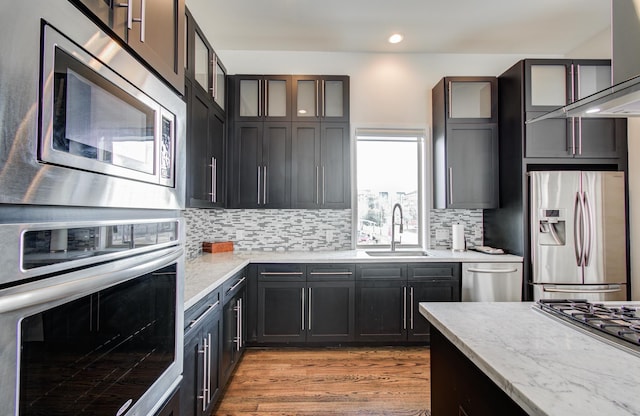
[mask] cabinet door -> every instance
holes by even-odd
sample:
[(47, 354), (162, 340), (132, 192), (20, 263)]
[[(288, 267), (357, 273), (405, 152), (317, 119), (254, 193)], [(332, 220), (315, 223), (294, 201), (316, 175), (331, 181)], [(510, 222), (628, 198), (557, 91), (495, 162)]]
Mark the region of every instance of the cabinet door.
[(187, 100), (187, 113), (189, 121), (187, 125), (187, 147), (188, 173), (187, 177), (188, 201), (190, 207), (212, 204), (212, 184), (211, 180), (213, 173), (211, 168), (213, 155), (210, 153), (209, 144), (210, 131), (209, 118), (209, 99), (201, 93), (197, 93), (190, 82), (187, 79), (185, 88)]
[(235, 85), (234, 102), (234, 116), (237, 121), (289, 121), (291, 118), (291, 77), (286, 75), (282, 76), (239, 75), (232, 78)]
[(574, 81), (570, 69), (572, 61), (552, 59), (553, 60), (526, 60), (525, 63), (525, 111), (542, 111), (547, 112), (563, 106), (571, 102), (574, 98)]
[(185, 4), (184, 0), (131, 0), (133, 23), (127, 37), (127, 43), (153, 68), (157, 71), (181, 93), (184, 85), (184, 65), (182, 61), (184, 57), (184, 28)]
[[(572, 157), (575, 145), (574, 130), (575, 126), (572, 119), (552, 118), (525, 125), (525, 157), (529, 158), (534, 157), (547, 157), (551, 158), (560, 157)], [(545, 112), (536, 112), (532, 113), (526, 113), (526, 120), (531, 119), (543, 114)]]
[(306, 312), (305, 308), (306, 298), (306, 285), (304, 281), (298, 282), (292, 281), (288, 282), (258, 282), (258, 343), (277, 343), (304, 342), (306, 338)]
[(226, 385), (244, 349), (244, 340), (246, 336), (245, 328), (244, 305), (244, 296), (245, 290), (243, 289), (224, 304), (222, 315), (222, 334), (219, 364), (219, 379), (221, 387)]
[(484, 122), (497, 123), (497, 79), (493, 77), (446, 77), (448, 95), (446, 96), (447, 108), (447, 121), (458, 123), (464, 122), (477, 123)]
[(323, 281), (321, 282), (309, 282), (307, 289), (307, 306), (308, 310), (307, 317), (307, 342), (345, 342), (352, 341), (355, 333), (354, 325), (355, 303), (355, 281)]
[(292, 128), (292, 189), (291, 202), (292, 208), (317, 208), (320, 204), (320, 168), (319, 163), (320, 123), (293, 123)]
[(459, 301), (460, 297), (460, 293), (459, 280), (448, 281), (444, 280), (443, 281), (423, 282), (409, 282), (409, 287), (408, 292), (409, 299), (407, 303), (409, 308), (407, 312), (408, 316), (408, 341), (430, 341), (430, 326), (427, 320), (419, 313), (419, 302), (436, 302), (441, 301), (446, 302)]
[(94, 19), (102, 23), (109, 28), (119, 37), (124, 40), (127, 34), (127, 11), (126, 2), (116, 2), (101, 0), (70, 0), (75, 4), (85, 11), (93, 15)]
[(262, 156), (262, 176), (261, 193), (259, 206), (266, 208), (290, 208), (291, 152), (291, 123), (283, 122), (265, 122), (263, 129)]
[(345, 76), (310, 76), (294, 76), (292, 80), (293, 91), (294, 109), (292, 119), (299, 122), (312, 121), (343, 122), (349, 122), (349, 77)]
[(447, 183), (447, 208), (498, 208), (498, 139), (497, 124), (452, 124), (447, 127), (446, 149)]
[(627, 127), (627, 119), (603, 118), (582, 118), (573, 120), (577, 125), (577, 145), (575, 153), (575, 158), (617, 158), (624, 157), (626, 147)]
[(611, 60), (575, 60), (573, 64), (574, 77), (575, 79), (574, 84), (575, 88), (574, 95), (576, 100), (581, 99), (600, 91), (604, 90), (612, 85), (612, 81)]
[(213, 105), (209, 113), (209, 147), (213, 162), (211, 167), (212, 171), (212, 175), (211, 180), (213, 184), (211, 194), (212, 206), (221, 207), (225, 207), (226, 187), (226, 127), (225, 129), (226, 118), (224, 114)]
[(234, 186), (232, 190), (231, 203), (234, 208), (254, 208), (258, 206), (259, 199), (262, 189), (259, 189), (258, 184), (262, 182), (263, 169), (261, 168), (262, 156), (262, 145), (263, 127), (264, 123), (260, 122), (244, 122), (242, 123), (236, 123), (234, 131), (233, 150), (233, 182)]
[(220, 394), (219, 361), (221, 327), (220, 314), (219, 310), (211, 314), (207, 314), (206, 319), (196, 326), (190, 329), (185, 333), (184, 350), (183, 381), (181, 387), (181, 416), (199, 416), (207, 414), (213, 407)]
[(208, 44), (204, 36), (199, 29), (195, 28), (194, 29), (195, 34), (193, 39), (194, 43), (193, 51), (194, 59), (194, 78), (197, 84), (208, 94), (212, 94), (213, 90), (212, 79), (212, 71), (213, 51)]
[(320, 148), (320, 206), (323, 208), (331, 208), (333, 209), (350, 207), (350, 156), (349, 127), (348, 123), (321, 123)]
[(356, 282), (356, 341), (402, 342), (406, 340), (407, 328), (407, 288), (405, 280), (362, 280)]

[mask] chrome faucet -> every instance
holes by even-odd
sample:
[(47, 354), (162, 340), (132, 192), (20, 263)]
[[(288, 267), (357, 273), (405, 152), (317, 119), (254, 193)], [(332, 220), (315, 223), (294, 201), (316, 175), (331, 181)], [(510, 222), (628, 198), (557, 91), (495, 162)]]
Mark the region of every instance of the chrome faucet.
[(391, 251), (395, 251), (396, 246), (395, 233), (395, 229), (396, 223), (395, 218), (396, 208), (399, 210), (400, 214), (399, 233), (402, 234), (403, 232), (403, 216), (401, 204), (397, 203), (393, 205), (392, 214), (392, 219), (391, 242)]

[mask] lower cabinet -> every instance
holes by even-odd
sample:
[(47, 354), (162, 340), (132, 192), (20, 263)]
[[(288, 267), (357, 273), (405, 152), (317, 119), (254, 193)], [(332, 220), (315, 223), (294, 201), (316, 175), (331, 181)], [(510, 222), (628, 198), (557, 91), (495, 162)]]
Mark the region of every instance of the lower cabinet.
[(419, 302), (436, 301), (460, 301), (460, 279), (461, 269), (459, 263), (418, 263), (412, 264), (390, 263), (388, 264), (364, 264), (356, 266), (356, 303), (357, 307), (356, 320), (356, 340), (361, 341), (397, 343), (410, 342), (428, 342), (430, 329), (427, 321), (419, 313), (418, 306)]
[(433, 330), (430, 348), (431, 354), (431, 410), (434, 415), (488, 416), (497, 415), (524, 415), (528, 414), (502, 390), (439, 331)]
[(245, 326), (244, 300), (246, 296), (246, 275), (243, 271), (227, 281), (223, 286), (223, 332), (220, 359), (220, 379), (223, 386), (227, 383), (244, 350), (246, 337)]
[(180, 406), (180, 397), (181, 393), (178, 388), (172, 395), (163, 405), (159, 411), (155, 413), (155, 416), (181, 416), (182, 414)]
[(258, 267), (257, 300), (258, 304), (257, 341), (260, 344), (270, 343), (275, 344), (298, 343), (336, 343), (353, 341), (354, 332), (355, 296), (354, 265), (264, 265)]
[(200, 308), (200, 313), (191, 318), (187, 316), (190, 311), (185, 314), (185, 322), (187, 326), (185, 331), (184, 348), (183, 380), (181, 387), (181, 400), (180, 407), (182, 416), (208, 415), (219, 396), (221, 388), (219, 373), (219, 356), (221, 335), (222, 331), (221, 312), (222, 307), (219, 290), (208, 296), (203, 308), (199, 305), (191, 309)]

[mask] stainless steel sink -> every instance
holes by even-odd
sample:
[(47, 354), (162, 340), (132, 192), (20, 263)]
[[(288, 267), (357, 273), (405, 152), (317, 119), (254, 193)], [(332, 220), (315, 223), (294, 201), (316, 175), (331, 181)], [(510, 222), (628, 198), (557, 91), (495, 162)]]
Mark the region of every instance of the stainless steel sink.
[(406, 250), (396, 251), (375, 251), (365, 251), (366, 254), (373, 257), (420, 257), (429, 256), (428, 252), (422, 250), (404, 251)]

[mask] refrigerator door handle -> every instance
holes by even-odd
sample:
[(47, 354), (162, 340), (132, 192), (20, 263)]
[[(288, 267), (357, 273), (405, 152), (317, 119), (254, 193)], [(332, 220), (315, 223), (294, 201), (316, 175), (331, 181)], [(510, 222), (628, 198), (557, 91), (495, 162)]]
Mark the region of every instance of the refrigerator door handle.
[(565, 289), (553, 286), (543, 286), (543, 291), (553, 293), (580, 293), (584, 294), (593, 293), (614, 293), (622, 291), (622, 286), (618, 285), (610, 285), (605, 289), (581, 289), (575, 288)]
[(580, 223), (582, 218), (582, 207), (580, 193), (577, 191), (574, 203), (574, 249), (576, 261), (578, 267), (582, 266), (582, 253), (583, 249), (582, 245), (583, 241), (580, 237), (583, 235), (578, 235), (579, 231), (582, 232), (582, 228)]
[(585, 242), (584, 258), (583, 263), (584, 266), (589, 266), (590, 264), (592, 249), (592, 243), (594, 228), (593, 219), (591, 213), (591, 207), (588, 196), (585, 191), (583, 194), (583, 201), (585, 209), (585, 221), (584, 223), (586, 227)]

